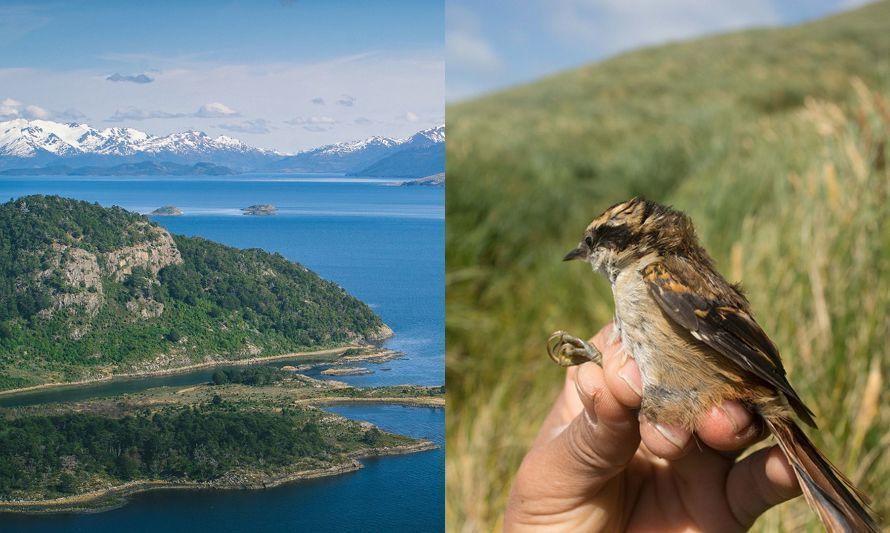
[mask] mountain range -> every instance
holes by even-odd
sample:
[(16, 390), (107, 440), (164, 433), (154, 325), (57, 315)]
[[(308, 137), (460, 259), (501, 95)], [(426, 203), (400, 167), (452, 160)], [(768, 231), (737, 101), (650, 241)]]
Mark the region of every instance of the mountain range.
[(29, 169), (28, 174), (45, 173), (67, 167), (74, 173), (81, 173), (79, 168), (89, 167), (92, 174), (96, 167), (108, 167), (146, 162), (163, 163), (165, 168), (174, 173), (184, 165), (207, 163), (229, 167), (234, 171), (260, 171), (306, 173), (337, 173), (367, 176), (400, 177), (420, 177), (444, 171), (445, 125), (418, 132), (410, 137), (402, 139), (375, 136), (364, 140), (328, 145), (291, 155), (253, 147), (229, 136), (212, 137), (201, 131), (189, 131), (161, 136), (156, 136), (131, 128), (115, 128), (97, 129), (85, 124), (56, 122), (45, 120), (16, 119), (0, 123), (0, 170)]
[(376, 136), (359, 141), (328, 145), (286, 157), (268, 166), (268, 170), (287, 172), (318, 172), (341, 173), (358, 176), (387, 177), (420, 177), (444, 171), (444, 161), (445, 125), (421, 131), (406, 139), (396, 139)]

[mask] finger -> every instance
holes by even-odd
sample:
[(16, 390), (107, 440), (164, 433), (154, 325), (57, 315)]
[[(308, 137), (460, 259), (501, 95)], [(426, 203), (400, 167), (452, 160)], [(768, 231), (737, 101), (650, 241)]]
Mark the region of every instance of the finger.
[(733, 466), (728, 476), (726, 487), (728, 501), (733, 514), (741, 525), (746, 528), (750, 527), (761, 514), (770, 508), (794, 497), (798, 496), (801, 492), (792, 468), (777, 445), (755, 452)]
[(739, 451), (764, 438), (767, 434), (761, 421), (740, 403), (736, 401), (726, 401), (722, 405), (714, 407), (699, 419), (696, 424), (696, 433), (702, 442), (713, 449), (723, 451)]
[(643, 414), (639, 416), (641, 440), (648, 450), (658, 457), (673, 461), (684, 457), (695, 445), (691, 436), (691, 432), (678, 426), (664, 423), (655, 423), (647, 419)]
[(639, 444), (639, 433), (635, 414), (615, 399), (604, 382), (602, 369), (594, 363), (586, 363), (578, 367), (576, 378), (576, 390), (584, 409), (559, 435), (531, 450), (524, 460), (517, 475), (512, 498), (520, 498), (529, 501), (537, 501), (541, 499), (560, 498), (567, 504), (572, 499), (586, 499), (596, 492), (602, 485), (623, 469), (632, 458)]
[(605, 381), (611, 392), (624, 406), (634, 409), (640, 407), (642, 394), (642, 377), (636, 362), (622, 346), (620, 342), (608, 343), (607, 338), (598, 336), (592, 340), (603, 355), (603, 368), (605, 372)]
[(571, 422), (584, 408), (578, 395), (575, 380), (578, 367), (574, 366), (566, 368), (566, 377), (560, 393), (558, 397), (541, 427), (532, 447), (536, 447), (550, 441), (564, 431)]

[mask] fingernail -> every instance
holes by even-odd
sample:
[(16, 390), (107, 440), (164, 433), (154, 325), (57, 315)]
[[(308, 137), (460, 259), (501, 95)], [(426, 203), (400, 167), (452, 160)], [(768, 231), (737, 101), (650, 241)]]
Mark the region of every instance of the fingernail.
[(734, 401), (727, 401), (718, 407), (721, 412), (725, 415), (732, 425), (735, 434), (737, 435), (745, 429), (745, 437), (750, 431), (750, 427), (752, 423), (752, 416), (744, 406)]
[(655, 423), (653, 426), (663, 437), (678, 448), (682, 450), (685, 446), (689, 436), (684, 432), (680, 434), (676, 431), (668, 426)]
[(623, 368), (626, 364), (629, 358), (629, 355), (627, 351), (622, 349), (620, 352), (619, 357), (619, 367)]
[(618, 374), (619, 378), (623, 380), (641, 399), (642, 397), (642, 390), (639, 384), (641, 382), (641, 378), (638, 367), (636, 367), (636, 362), (628, 359), (626, 352), (623, 351), (625, 360), (622, 364)]
[(626, 376), (623, 369), (618, 372), (618, 376), (642, 399), (642, 391), (638, 385), (633, 380)]
[(594, 363), (585, 363), (576, 367), (577, 369), (575, 376), (575, 383), (578, 394), (583, 398), (588, 398), (593, 394), (595, 387), (593, 386), (593, 382), (590, 375), (591, 369), (589, 365), (594, 365)]

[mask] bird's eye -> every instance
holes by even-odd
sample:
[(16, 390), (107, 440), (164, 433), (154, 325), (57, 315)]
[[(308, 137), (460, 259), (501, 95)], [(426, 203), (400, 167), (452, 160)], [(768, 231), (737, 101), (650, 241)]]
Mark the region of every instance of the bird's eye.
[(585, 242), (589, 248), (593, 248), (594, 244), (594, 240), (592, 236), (589, 235), (585, 237)]

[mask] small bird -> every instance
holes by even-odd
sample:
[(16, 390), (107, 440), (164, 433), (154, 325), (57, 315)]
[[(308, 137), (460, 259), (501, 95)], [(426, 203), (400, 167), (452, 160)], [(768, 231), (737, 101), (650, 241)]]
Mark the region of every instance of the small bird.
[[(788, 382), (777, 348), (753, 318), (749, 303), (737, 285), (730, 284), (718, 273), (710, 256), (698, 242), (691, 220), (680, 212), (639, 197), (611, 206), (588, 226), (579, 244), (563, 260), (584, 260), (611, 282), (615, 306), (615, 335), (638, 364), (643, 384), (641, 413), (654, 423), (676, 424), (692, 430), (696, 419), (727, 400), (740, 401), (765, 422), (793, 468), (806, 499), (830, 532), (878, 532), (878, 526), (861, 494), (844, 475), (825, 458), (795, 422), (794, 417), (814, 428), (813, 414)], [(559, 330), (548, 340), (548, 353), (559, 365), (568, 366), (592, 360), (601, 365), (601, 353), (582, 340)]]

